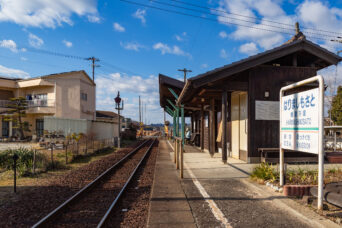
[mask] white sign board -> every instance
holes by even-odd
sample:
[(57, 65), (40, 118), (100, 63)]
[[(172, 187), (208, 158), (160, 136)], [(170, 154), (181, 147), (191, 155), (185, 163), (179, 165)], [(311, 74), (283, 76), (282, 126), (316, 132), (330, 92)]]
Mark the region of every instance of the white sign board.
[(258, 120), (279, 120), (279, 101), (266, 101), (256, 100), (255, 103), (255, 119)]
[(286, 149), (318, 154), (319, 150), (319, 123), (320, 125), (319, 118), (320, 114), (319, 105), (319, 101), (320, 97), (319, 88), (318, 88), (282, 97), (281, 102), (281, 123), (280, 127), (281, 133), (281, 148)]

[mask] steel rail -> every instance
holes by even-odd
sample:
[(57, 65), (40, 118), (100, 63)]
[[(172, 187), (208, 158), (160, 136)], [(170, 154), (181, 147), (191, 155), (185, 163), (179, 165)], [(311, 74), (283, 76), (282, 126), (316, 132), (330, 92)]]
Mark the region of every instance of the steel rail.
[(97, 226), (97, 228), (99, 228), (103, 227), (114, 207), (115, 207), (121, 196), (126, 189), (126, 188), (131, 181), (136, 172), (140, 167), (142, 163), (145, 159), (147, 155), (151, 150), (156, 140), (157, 139), (154, 139), (149, 147), (146, 151), (144, 155), (139, 162), (134, 170), (131, 174), (130, 176), (123, 187), (122, 188), (117, 196), (114, 200), (104, 216), (103, 217)]
[(46, 216), (31, 227), (33, 228), (42, 227), (48, 223), (52, 219), (62, 211), (73, 202), (79, 198), (82, 194), (89, 190), (94, 186), (107, 175), (114, 169), (129, 157), (132, 155), (144, 146), (147, 142), (152, 141), (150, 140), (145, 140), (145, 141), (126, 155), (112, 166), (105, 171), (84, 187), (71, 197), (55, 209), (52, 211)]

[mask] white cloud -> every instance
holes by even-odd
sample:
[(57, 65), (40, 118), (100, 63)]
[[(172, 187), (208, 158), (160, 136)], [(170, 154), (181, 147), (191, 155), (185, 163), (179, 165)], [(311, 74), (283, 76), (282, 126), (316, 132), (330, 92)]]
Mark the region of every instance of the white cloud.
[[(265, 26), (260, 24), (270, 24), (267, 20), (276, 21), (281, 23), (290, 24), (294, 25), (296, 18), (292, 15), (287, 15), (285, 11), (280, 7), (280, 1), (261, 0), (256, 2), (248, 0), (221, 0), (219, 9), (228, 12), (236, 13), (237, 12), (242, 15), (245, 15), (252, 18), (234, 16), (233, 18), (226, 18), (227, 14), (221, 13), (221, 16), (218, 18), (220, 22), (230, 27), (234, 26), (236, 30), (230, 34), (232, 38), (238, 40), (243, 40), (252, 41), (257, 44), (264, 49), (269, 49), (275, 46), (279, 45), (285, 41), (285, 38), (283, 34), (263, 30), (261, 29), (266, 29), (275, 30), (275, 28)], [(261, 18), (261, 21), (258, 21), (252, 17), (258, 17), (257, 16)], [(228, 24), (231, 23), (235, 23), (240, 24), (239, 26)], [(237, 20), (239, 19), (245, 20), (246, 21)], [(294, 26), (291, 29), (293, 30)]]
[(162, 122), (163, 117), (163, 113), (159, 103), (158, 81), (158, 77), (151, 75), (145, 78), (140, 76), (133, 75), (129, 75), (118, 73), (114, 73), (107, 75), (99, 75), (96, 80), (97, 88), (97, 109), (109, 110), (114, 111), (114, 103), (113, 98), (116, 97), (118, 91), (120, 91), (120, 95), (125, 101), (123, 116), (132, 118), (135, 120), (139, 120), (138, 111), (138, 96), (140, 95), (143, 103), (146, 104), (147, 113), (146, 115), (148, 122)]
[(123, 48), (127, 50), (140, 51), (141, 48), (145, 48), (146, 47), (136, 42), (125, 42), (127, 43), (120, 42), (120, 44)]
[(210, 66), (208, 64), (204, 63), (205, 64), (201, 64), (200, 68), (205, 69), (203, 68), (208, 68)]
[(93, 16), (97, 16), (98, 13), (97, 8), (97, 0), (52, 0), (1, 0), (0, 3), (1, 7), (0, 14), (0, 21), (4, 21), (13, 22), (17, 24), (25, 26), (42, 27), (46, 27), (55, 28), (56, 26), (60, 26), (64, 23), (71, 25), (73, 24), (71, 17), (74, 14), (81, 16), (88, 16), (88, 21), (96, 21)]
[[(218, 20), (223, 24), (235, 28), (229, 37), (237, 40), (241, 40), (249, 42), (253, 42), (263, 49), (269, 49), (282, 44), (292, 36), (276, 32), (266, 31), (262, 29), (282, 31), (287, 32), (294, 35), (294, 25), (297, 20), (300, 24), (301, 30), (309, 39), (323, 46), (328, 49), (336, 48), (337, 44), (329, 43), (330, 38), (326, 36), (327, 42), (314, 37), (320, 36), (322, 32), (304, 29), (307, 28), (313, 28), (317, 30), (323, 30), (332, 31), (336, 33), (342, 33), (342, 27), (340, 26), (342, 22), (342, 8), (332, 7), (328, 1), (318, 0), (306, 0), (296, 4), (295, 13), (287, 13), (283, 8), (284, 1), (274, 0), (262, 0), (258, 1), (244, 0), (220, 0), (218, 9), (224, 11), (248, 16), (249, 17), (234, 16), (230, 15), (227, 19), (228, 14), (220, 13)], [(271, 23), (270, 21), (276, 21), (284, 25)], [(240, 25), (233, 25), (228, 23), (236, 23)], [(268, 25), (277, 26), (278, 28), (267, 26)], [(328, 33), (328, 35), (333, 35), (333, 33)], [(319, 34), (310, 34), (313, 32)], [(254, 17), (261, 18), (258, 20)], [(334, 46), (332, 48), (328, 46)]]
[(0, 75), (16, 78), (28, 78), (30, 77), (29, 73), (26, 72), (21, 70), (10, 68), (8, 68), (2, 65), (0, 65)]
[(66, 47), (71, 48), (73, 45), (73, 43), (69, 41), (65, 40), (62, 41)]
[(142, 24), (146, 24), (146, 17), (145, 19), (146, 14), (146, 10), (144, 9), (145, 10), (141, 9), (137, 9), (137, 11), (132, 15), (133, 17), (138, 19), (142, 21), (141, 22)]
[(99, 16), (93, 15), (88, 15), (87, 17), (89, 22), (94, 23), (100, 23), (101, 22), (101, 18)]
[(120, 32), (125, 32), (125, 28), (123, 26), (116, 22), (114, 22), (113, 25), (114, 30)]
[(0, 47), (5, 48), (7, 48), (13, 52), (18, 52), (17, 46), (15, 42), (12, 40), (4, 40), (0, 41)]
[(223, 38), (223, 39), (228, 37), (228, 35), (225, 31), (221, 31), (219, 34), (220, 37)]
[(167, 54), (172, 54), (182, 56), (186, 56), (190, 58), (191, 58), (191, 55), (188, 53), (184, 52), (181, 48), (176, 45), (175, 45), (172, 47), (171, 47), (166, 44), (159, 42), (153, 45), (153, 49), (157, 50), (161, 50), (160, 51), (162, 55)]
[(29, 42), (30, 46), (37, 48), (41, 47), (44, 43), (44, 41), (42, 39), (35, 35), (31, 33), (29, 33)]
[(220, 52), (220, 57), (226, 59), (228, 58), (228, 55), (225, 49), (221, 49)]
[(185, 32), (181, 33), (180, 35), (176, 34), (175, 36), (176, 40), (180, 42), (185, 41), (185, 40), (187, 37), (187, 33)]
[(240, 46), (239, 51), (242, 53), (250, 55), (256, 54), (258, 51), (257, 45), (255, 43), (251, 42), (249, 43), (247, 43)]

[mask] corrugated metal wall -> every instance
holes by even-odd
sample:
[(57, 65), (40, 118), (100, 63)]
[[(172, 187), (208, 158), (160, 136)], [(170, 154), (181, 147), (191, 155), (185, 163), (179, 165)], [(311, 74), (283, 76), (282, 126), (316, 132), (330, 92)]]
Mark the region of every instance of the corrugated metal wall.
[(44, 130), (50, 132), (62, 132), (64, 136), (74, 133), (78, 134), (79, 133), (88, 134), (93, 133), (96, 139), (107, 139), (119, 136), (118, 135), (118, 124), (108, 122), (98, 121), (94, 121), (83, 119), (72, 119), (60, 118), (48, 116), (44, 116)]

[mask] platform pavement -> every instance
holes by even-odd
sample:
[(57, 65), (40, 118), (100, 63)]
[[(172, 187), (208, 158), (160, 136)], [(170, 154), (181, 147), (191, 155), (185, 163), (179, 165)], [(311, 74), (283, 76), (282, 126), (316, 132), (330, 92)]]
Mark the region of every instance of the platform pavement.
[(171, 149), (165, 140), (161, 140), (159, 144), (159, 152), (157, 157), (154, 180), (152, 188), (151, 198), (149, 211), (148, 226), (146, 226), (151, 228), (156, 227), (196, 227), (194, 219), (191, 210), (184, 192), (182, 188), (180, 179), (178, 178), (178, 174), (175, 167), (170, 158)]

